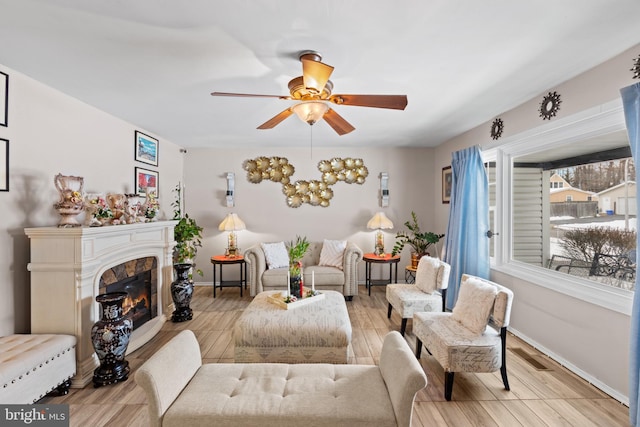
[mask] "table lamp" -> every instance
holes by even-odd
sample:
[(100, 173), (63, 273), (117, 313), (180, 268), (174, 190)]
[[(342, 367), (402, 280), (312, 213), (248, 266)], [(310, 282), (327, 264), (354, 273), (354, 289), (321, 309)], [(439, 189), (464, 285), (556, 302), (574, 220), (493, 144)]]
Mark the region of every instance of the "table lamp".
[(379, 256), (383, 256), (385, 254), (384, 247), (384, 236), (381, 230), (384, 229), (393, 229), (393, 223), (386, 216), (383, 212), (378, 212), (368, 221), (367, 226), (368, 229), (376, 229), (377, 231), (375, 236), (374, 245), (375, 249), (374, 250), (375, 255)]
[(245, 230), (246, 226), (244, 222), (239, 218), (237, 214), (233, 213), (229, 213), (219, 225), (219, 231), (229, 231), (228, 240), (228, 246), (224, 254), (229, 257), (237, 257), (239, 250), (237, 246), (237, 238), (235, 232), (241, 230)]

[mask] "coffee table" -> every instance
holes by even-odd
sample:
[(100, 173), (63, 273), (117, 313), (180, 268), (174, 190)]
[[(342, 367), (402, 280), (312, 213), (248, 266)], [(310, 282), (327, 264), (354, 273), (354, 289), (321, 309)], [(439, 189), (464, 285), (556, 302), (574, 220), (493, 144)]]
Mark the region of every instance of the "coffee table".
[(322, 291), (326, 298), (287, 310), (269, 301), (268, 296), (282, 291), (266, 291), (258, 294), (247, 307), (237, 321), (233, 329), (234, 349), (234, 359), (236, 363), (327, 363), (342, 364), (347, 363), (348, 347), (351, 341), (352, 329), (344, 297), (341, 293), (334, 291)]

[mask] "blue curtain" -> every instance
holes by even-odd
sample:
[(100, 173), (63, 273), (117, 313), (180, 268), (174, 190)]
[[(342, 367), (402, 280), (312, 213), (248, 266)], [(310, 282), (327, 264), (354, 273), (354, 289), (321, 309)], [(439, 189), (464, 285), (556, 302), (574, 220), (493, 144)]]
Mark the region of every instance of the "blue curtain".
[[(640, 300), (639, 291), (640, 289), (638, 275), (636, 275), (636, 279), (631, 318), (630, 347), (629, 388), (630, 412), (630, 425), (638, 427), (639, 415), (638, 400), (640, 391), (639, 387), (640, 371)], [(640, 164), (640, 131), (639, 127), (640, 117), (640, 83), (635, 84), (621, 89), (626, 125), (630, 143), (633, 158), (636, 165)], [(636, 202), (638, 211), (640, 211), (640, 192), (636, 186)], [(640, 240), (636, 242), (636, 247), (640, 248)]]
[(490, 270), (489, 251), (489, 240), (486, 235), (489, 228), (489, 215), (488, 182), (480, 150), (477, 145), (452, 153), (452, 184), (449, 219), (445, 239), (445, 250), (444, 261), (451, 265), (451, 271), (446, 304), (448, 309), (452, 309), (457, 298), (461, 276), (465, 273), (488, 279)]

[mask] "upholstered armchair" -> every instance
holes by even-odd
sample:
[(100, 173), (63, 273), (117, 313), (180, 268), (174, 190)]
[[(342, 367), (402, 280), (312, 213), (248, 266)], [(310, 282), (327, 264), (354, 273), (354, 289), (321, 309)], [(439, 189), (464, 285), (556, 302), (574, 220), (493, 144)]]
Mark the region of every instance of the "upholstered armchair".
[(390, 320), (393, 308), (399, 313), (402, 319), (400, 333), (404, 336), (408, 319), (412, 318), (415, 312), (432, 311), (444, 311), (446, 295), (451, 267), (443, 261), (429, 256), (424, 256), (420, 259), (416, 272), (415, 283), (411, 284), (399, 283), (386, 285), (386, 298), (388, 302), (388, 316)]
[[(349, 300), (358, 293), (358, 262), (362, 260), (363, 252), (357, 245), (348, 241), (343, 241), (344, 245), (341, 252), (334, 246), (341, 241), (324, 240), (323, 242), (311, 242), (307, 251), (302, 259), (304, 284), (309, 289), (313, 280), (316, 290), (334, 290), (340, 292)], [(258, 244), (251, 247), (244, 252), (244, 257), (248, 267), (250, 293), (253, 297), (258, 293), (268, 290), (287, 290), (287, 276), (288, 266), (281, 265), (271, 269), (264, 252), (265, 245)]]
[(413, 317), (413, 331), (416, 337), (416, 358), (420, 358), (422, 344), (444, 369), (445, 377), (445, 397), (447, 401), (451, 400), (454, 377), (455, 372), (492, 372), (500, 370), (505, 389), (509, 390), (506, 365), (506, 334), (509, 323), (513, 296), (512, 291), (496, 283), (478, 277), (463, 274), (457, 301), (452, 312), (443, 313), (431, 312), (416, 312)]

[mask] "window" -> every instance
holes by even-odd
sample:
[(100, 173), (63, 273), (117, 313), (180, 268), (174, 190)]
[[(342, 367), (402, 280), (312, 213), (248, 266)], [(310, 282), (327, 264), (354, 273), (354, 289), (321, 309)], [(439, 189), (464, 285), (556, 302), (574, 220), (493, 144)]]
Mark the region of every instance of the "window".
[[(484, 150), (484, 154), (495, 160), (495, 204), (493, 218), (497, 234), (492, 252), (492, 268), (629, 315), (635, 280), (635, 168), (632, 161), (620, 102), (615, 101), (600, 107), (535, 129)], [(607, 266), (611, 261), (615, 267)]]

